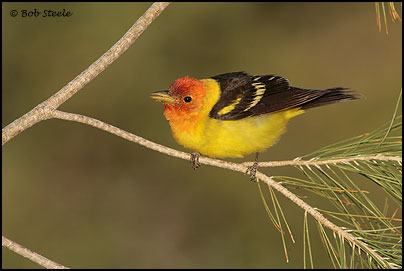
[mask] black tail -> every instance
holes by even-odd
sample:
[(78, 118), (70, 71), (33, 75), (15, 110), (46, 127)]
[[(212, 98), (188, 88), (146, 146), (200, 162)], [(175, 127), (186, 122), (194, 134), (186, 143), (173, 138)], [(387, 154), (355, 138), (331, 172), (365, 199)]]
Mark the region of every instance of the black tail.
[(337, 87), (339, 88), (332, 88), (324, 90), (312, 90), (315, 91), (323, 92), (324, 94), (319, 96), (319, 97), (309, 101), (301, 106), (302, 109), (307, 109), (325, 105), (340, 102), (340, 101), (353, 100), (358, 99), (358, 97), (354, 95), (352, 91), (347, 91), (346, 92), (347, 88), (343, 88)]

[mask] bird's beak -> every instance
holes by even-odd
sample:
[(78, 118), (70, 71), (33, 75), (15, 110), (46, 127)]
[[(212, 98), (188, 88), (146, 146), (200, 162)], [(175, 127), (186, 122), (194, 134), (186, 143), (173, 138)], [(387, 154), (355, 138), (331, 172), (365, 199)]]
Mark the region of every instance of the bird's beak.
[(165, 103), (171, 104), (175, 103), (175, 99), (170, 95), (168, 94), (168, 90), (163, 90), (165, 91), (158, 91), (154, 92), (149, 96), (153, 99), (160, 102)]

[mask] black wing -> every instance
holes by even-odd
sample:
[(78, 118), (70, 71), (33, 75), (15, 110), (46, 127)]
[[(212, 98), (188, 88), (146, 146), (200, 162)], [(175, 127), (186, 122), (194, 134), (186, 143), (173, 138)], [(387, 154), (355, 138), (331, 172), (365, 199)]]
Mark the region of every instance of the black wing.
[(253, 76), (243, 72), (234, 72), (211, 77), (219, 82), (222, 91), (219, 99), (210, 112), (210, 117), (223, 120), (237, 120), (252, 116), (277, 112), (288, 109), (299, 107), (306, 109), (345, 100), (357, 99), (356, 97), (345, 90), (345, 88), (336, 88), (321, 90), (315, 90), (298, 88), (290, 86), (288, 80), (282, 77), (274, 75)]

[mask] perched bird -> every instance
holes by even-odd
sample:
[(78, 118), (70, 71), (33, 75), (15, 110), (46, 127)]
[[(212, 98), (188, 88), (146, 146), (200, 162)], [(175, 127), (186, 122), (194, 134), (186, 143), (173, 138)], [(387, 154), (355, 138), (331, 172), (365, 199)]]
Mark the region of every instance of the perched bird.
[(286, 123), (292, 118), (304, 113), (306, 109), (357, 98), (345, 88), (333, 88), (321, 90), (304, 89), (290, 86), (288, 80), (282, 77), (274, 75), (250, 75), (244, 72), (232, 72), (200, 80), (188, 77), (184, 77), (176, 80), (169, 86), (169, 90), (153, 92), (150, 97), (164, 104), (164, 114), (170, 125), (174, 137), (179, 144), (196, 152), (192, 154), (191, 159), (194, 169), (199, 167), (199, 153), (207, 156), (220, 158), (233, 157), (243, 157), (251, 153), (256, 153), (256, 159), (254, 165), (247, 170), (252, 180), (256, 181), (255, 175), (258, 163), (258, 153), (273, 145), (285, 130)]

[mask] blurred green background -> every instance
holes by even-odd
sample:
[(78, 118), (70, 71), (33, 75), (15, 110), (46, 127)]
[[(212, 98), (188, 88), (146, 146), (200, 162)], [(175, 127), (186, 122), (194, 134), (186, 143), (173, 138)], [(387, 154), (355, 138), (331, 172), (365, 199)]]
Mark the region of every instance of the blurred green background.
[[(249, 181), (249, 177), (230, 171), (204, 165), (194, 172), (189, 162), (161, 154), (86, 125), (59, 120), (50, 120), (38, 123), (3, 146), (2, 175), (2, 231), (5, 236), (61, 264), (76, 268), (302, 268), (302, 246), (303, 211), (279, 195), (297, 244), (287, 241), (290, 262), (286, 263), (280, 235), (267, 216), (256, 185)], [(289, 79), (292, 85), (307, 88), (348, 87), (361, 93), (364, 99), (313, 109), (289, 123), (288, 130), (278, 143), (260, 156), (261, 161), (291, 159), (311, 152), (326, 145), (373, 130), (391, 118), (402, 83), (402, 26), (388, 18), (389, 34), (377, 31), (374, 3), (173, 3), (159, 16), (127, 52), (71, 99), (61, 106), (60, 110), (88, 115), (163, 145), (184, 151), (172, 138), (167, 121), (162, 117), (163, 106), (148, 98), (151, 91), (166, 89), (176, 78), (188, 76), (200, 79), (231, 71), (246, 71), (252, 74), (277, 74)], [(151, 3), (2, 3), (2, 128), (56, 92), (110, 48), (149, 7)], [(67, 10), (73, 13), (70, 18), (25, 18), (9, 16), (12, 10)], [(40, 267), (3, 247), (2, 268), (36, 268)], [(312, 242), (316, 267), (331, 268), (314, 225), (311, 218)], [(298, 170), (287, 167), (261, 170), (270, 175), (301, 176)], [(322, 204), (321, 199), (303, 191), (299, 191), (313, 207)], [(239, 162), (255, 159), (253, 154), (243, 159), (229, 160)]]

